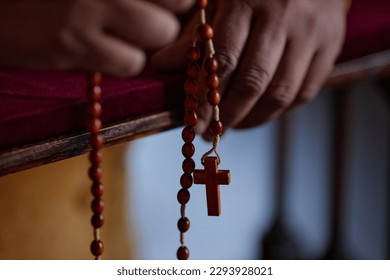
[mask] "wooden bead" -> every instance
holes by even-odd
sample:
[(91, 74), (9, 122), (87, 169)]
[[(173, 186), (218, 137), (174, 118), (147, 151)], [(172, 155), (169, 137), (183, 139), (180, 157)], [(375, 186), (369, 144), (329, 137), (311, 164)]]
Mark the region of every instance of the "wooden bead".
[(182, 134), (182, 139), (187, 143), (188, 143), (192, 142), (195, 138), (195, 132), (193, 128), (189, 126), (187, 126), (183, 129)]
[(89, 121), (88, 126), (89, 131), (96, 133), (99, 132), (102, 126), (102, 124), (99, 118), (94, 118)]
[(181, 177), (180, 180), (180, 185), (185, 189), (187, 189), (191, 187), (193, 183), (193, 177), (189, 174), (184, 173)]
[(91, 81), (92, 85), (100, 85), (101, 81), (102, 81), (102, 77), (101, 73), (97, 72), (94, 72), (91, 77)]
[(208, 57), (205, 61), (204, 65), (206, 72), (211, 73), (215, 73), (218, 69), (218, 61), (213, 57)]
[(99, 198), (103, 195), (104, 189), (104, 185), (98, 182), (97, 182), (93, 183), (93, 184), (91, 188), (91, 192), (94, 197)]
[(183, 156), (187, 158), (191, 158), (194, 155), (195, 151), (195, 146), (191, 143), (184, 143), (184, 145), (182, 147), (182, 152)]
[(185, 246), (181, 246), (177, 251), (177, 259), (180, 260), (187, 260), (189, 257), (189, 251), (187, 247)]
[(220, 101), (221, 101), (221, 97), (219, 91), (216, 89), (211, 89), (213, 90), (209, 90), (207, 94), (207, 98), (210, 105), (215, 106), (219, 105)]
[(199, 9), (206, 9), (208, 5), (208, 0), (197, 0), (197, 4)]
[(196, 111), (196, 110), (198, 106), (198, 102), (197, 98), (193, 95), (187, 95), (185, 99), (185, 108), (190, 111)]
[(213, 120), (210, 125), (210, 129), (213, 134), (216, 135), (221, 135), (223, 132), (223, 125), (221, 121), (217, 121)]
[(195, 161), (191, 158), (187, 158), (183, 161), (182, 166), (182, 168), (185, 173), (190, 174), (195, 170)]
[(198, 87), (198, 82), (195, 80), (189, 79), (185, 82), (184, 87), (184, 88), (186, 95), (195, 95), (197, 93)]
[(201, 37), (205, 40), (211, 40), (214, 36), (214, 32), (212, 27), (207, 23), (200, 25), (198, 30)]
[(200, 58), (200, 52), (199, 48), (193, 46), (189, 48), (186, 54), (187, 60), (191, 62), (197, 62)]
[(94, 213), (97, 214), (101, 214), (103, 212), (104, 208), (104, 204), (103, 200), (99, 199), (100, 198), (96, 198), (92, 201), (91, 206), (91, 208)]
[(95, 133), (91, 133), (90, 139), (91, 145), (93, 149), (98, 149), (102, 148), (103, 144), (104, 144), (104, 140), (102, 135), (98, 134), (96, 133), (98, 132), (93, 132)]
[(187, 203), (190, 199), (190, 191), (189, 193), (188, 189), (180, 189), (177, 195), (177, 199), (179, 203), (183, 205)]
[(100, 102), (102, 93), (101, 88), (100, 86), (96, 85), (94, 87), (93, 85), (92, 91), (89, 98), (90, 98), (90, 101), (95, 102)]
[(98, 166), (97, 166), (94, 165), (89, 168), (89, 176), (91, 180), (100, 180), (102, 176), (102, 169)]
[(195, 80), (198, 79), (200, 72), (200, 68), (198, 64), (194, 63), (189, 63), (187, 67), (186, 72), (188, 77)]
[(95, 256), (101, 256), (103, 254), (104, 248), (103, 242), (100, 240), (93, 240), (90, 246), (91, 253)]
[(194, 111), (188, 111), (185, 113), (184, 122), (186, 126), (190, 126), (192, 127), (196, 125), (197, 123), (198, 118), (196, 112)]
[(99, 150), (94, 149), (92, 150), (91, 150), (89, 154), (89, 158), (90, 162), (94, 165), (99, 165), (101, 162), (103, 158), (102, 152)]
[(190, 227), (190, 220), (186, 217), (179, 219), (177, 224), (179, 231), (183, 233), (187, 231)]
[(94, 228), (99, 228), (103, 225), (104, 221), (104, 216), (101, 214), (97, 214), (97, 213), (93, 215), (91, 219), (91, 223)]
[(217, 89), (219, 85), (219, 80), (218, 76), (214, 73), (212, 74), (211, 74), (207, 76), (205, 82), (206, 80), (206, 84), (209, 89)]
[(94, 102), (88, 109), (89, 117), (93, 119), (99, 118), (101, 116), (102, 108), (101, 104), (97, 102)]

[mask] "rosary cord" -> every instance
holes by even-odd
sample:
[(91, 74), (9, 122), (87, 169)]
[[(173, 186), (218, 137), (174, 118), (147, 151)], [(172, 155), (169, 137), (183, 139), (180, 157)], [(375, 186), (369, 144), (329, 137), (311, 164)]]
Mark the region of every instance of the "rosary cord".
[(100, 132), (102, 125), (100, 118), (101, 116), (101, 106), (100, 102), (101, 96), (101, 89), (100, 85), (101, 81), (101, 73), (93, 73), (90, 79), (90, 84), (88, 94), (88, 129), (90, 132), (90, 140), (91, 150), (89, 156), (89, 160), (91, 165), (89, 171), (89, 176), (92, 182), (91, 192), (94, 198), (91, 204), (91, 208), (93, 212), (93, 215), (91, 219), (91, 223), (93, 227), (93, 233), (94, 239), (89, 247), (91, 252), (95, 257), (95, 261), (100, 259), (104, 249), (103, 243), (100, 239), (100, 229), (104, 222), (104, 218), (102, 214), (104, 206), (102, 196), (104, 188), (101, 182), (102, 170), (100, 166), (102, 159), (102, 155), (101, 150), (103, 146), (103, 138)]

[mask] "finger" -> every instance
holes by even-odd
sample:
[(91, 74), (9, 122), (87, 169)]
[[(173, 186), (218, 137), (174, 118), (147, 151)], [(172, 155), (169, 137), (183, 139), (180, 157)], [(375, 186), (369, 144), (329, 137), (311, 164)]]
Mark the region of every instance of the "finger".
[(328, 51), (329, 52), (317, 52), (313, 59), (309, 69), (302, 85), (297, 96), (292, 104), (289, 109), (292, 109), (302, 105), (303, 104), (310, 101), (316, 97), (328, 76), (329, 76), (333, 68), (334, 62), (337, 56), (332, 53)]
[[(222, 95), (225, 89), (228, 85), (230, 78), (238, 66), (241, 55), (248, 39), (251, 27), (252, 15), (252, 9), (248, 6), (233, 0), (232, 3), (228, 5), (221, 3), (217, 10), (213, 21), (214, 31), (214, 44), (216, 51), (215, 57), (219, 62), (218, 74), (220, 81), (219, 89)], [(206, 89), (203, 82), (201, 83), (199, 93), (200, 95), (198, 111), (198, 123), (195, 130), (200, 133), (206, 132), (211, 118), (211, 109), (206, 100)], [(201, 79), (204, 80), (204, 75)], [(222, 0), (217, 3), (223, 2)]]
[(163, 8), (147, 1), (132, 1), (123, 0), (119, 1), (115, 1), (116, 5), (112, 5), (111, 10), (110, 17), (107, 19), (106, 26), (109, 32), (133, 44), (145, 49), (155, 49), (166, 45), (172, 42), (177, 36), (180, 28), (179, 23), (175, 16), (170, 12)]
[(251, 111), (249, 115), (239, 124), (239, 127), (249, 127), (263, 123), (279, 116), (288, 108), (292, 105), (296, 97), (304, 79), (313, 57), (313, 48), (310, 41), (305, 41), (295, 38), (295, 40), (287, 43), (285, 51), (273, 78), (266, 91)]
[(101, 32), (90, 33), (89, 37), (91, 49), (89, 49), (85, 57), (81, 58), (79, 63), (86, 68), (93, 71), (100, 71), (106, 74), (117, 76), (133, 76), (139, 74), (142, 70), (146, 62), (146, 56), (142, 50), (118, 39), (114, 37)]
[(252, 36), (248, 45), (246, 51), (239, 68), (232, 81), (231, 86), (224, 95), (221, 105), (221, 119), (224, 124), (225, 128), (234, 127), (246, 117), (257, 103), (265, 91), (272, 79), (283, 54), (286, 43), (286, 36), (285, 32), (281, 31), (278, 26), (274, 26), (275, 22), (265, 22), (261, 19), (257, 18), (252, 32)]
[(193, 7), (195, 0), (148, 0), (150, 1), (160, 5), (174, 12), (184, 12), (188, 10), (192, 7)]

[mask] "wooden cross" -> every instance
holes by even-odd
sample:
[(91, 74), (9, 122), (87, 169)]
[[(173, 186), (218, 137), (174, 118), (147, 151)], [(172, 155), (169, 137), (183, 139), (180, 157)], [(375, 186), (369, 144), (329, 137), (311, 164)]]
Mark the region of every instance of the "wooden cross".
[(208, 212), (208, 216), (220, 216), (221, 212), (220, 201), (220, 190), (219, 185), (221, 184), (226, 185), (230, 183), (230, 170), (218, 170), (218, 161), (216, 157), (206, 157), (204, 161), (205, 170), (194, 170), (194, 184), (206, 184), (206, 192)]

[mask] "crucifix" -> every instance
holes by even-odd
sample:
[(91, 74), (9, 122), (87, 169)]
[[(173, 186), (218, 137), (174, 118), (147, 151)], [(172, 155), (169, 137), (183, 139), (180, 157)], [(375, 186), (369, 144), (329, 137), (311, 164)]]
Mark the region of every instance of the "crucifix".
[(217, 157), (206, 157), (204, 161), (205, 170), (194, 170), (194, 184), (206, 184), (206, 190), (208, 213), (209, 216), (220, 216), (221, 212), (220, 201), (220, 191), (219, 184), (228, 185), (230, 182), (230, 170), (218, 170), (218, 161)]

